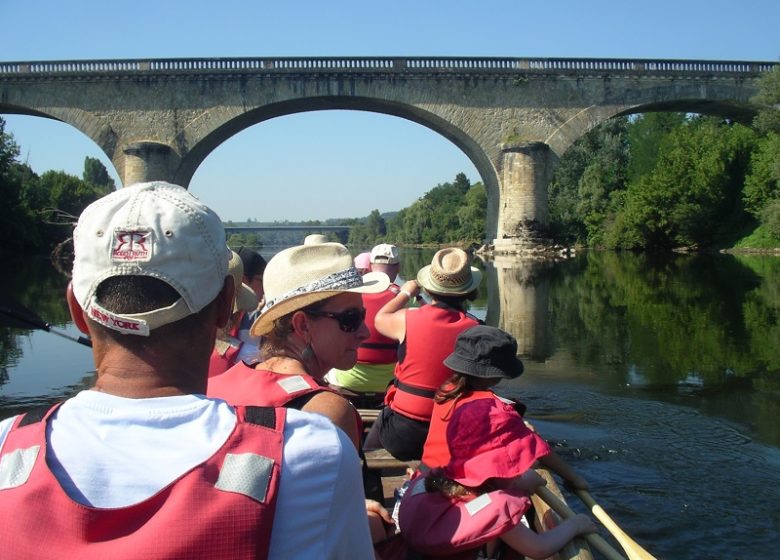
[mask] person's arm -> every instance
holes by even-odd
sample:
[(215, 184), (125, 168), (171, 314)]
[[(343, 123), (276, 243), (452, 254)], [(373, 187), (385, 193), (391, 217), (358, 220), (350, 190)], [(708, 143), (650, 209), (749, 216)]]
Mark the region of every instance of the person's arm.
[(331, 422), (320, 415), (288, 409), (285, 430), (285, 445), (269, 559), (301, 558), (320, 558), (327, 560), (369, 559), (373, 557), (373, 548), (368, 526), (366, 505), (362, 487), (361, 465), (356, 451), (342, 430), (336, 429)]
[(398, 294), (378, 311), (373, 322), (378, 332), (387, 337), (401, 342), (405, 339), (406, 323), (406, 308), (409, 302), (419, 294), (420, 287), (415, 280), (405, 282)]
[(534, 559), (545, 559), (559, 551), (575, 537), (582, 534), (596, 532), (597, 528), (594, 522), (586, 514), (579, 514), (565, 520), (557, 526), (542, 533), (537, 533), (520, 523), (507, 532), (500, 536), (500, 539), (517, 552)]
[(575, 489), (584, 490), (589, 490), (589, 485), (587, 481), (573, 470), (567, 463), (563, 461), (557, 453), (551, 449), (550, 453), (539, 458), (540, 463), (547, 468), (553, 471), (565, 479), (567, 483)]
[(378, 502), (374, 500), (366, 499), (365, 501), (371, 535), (373, 543), (377, 543), (386, 539), (395, 534), (395, 523), (389, 511)]
[(331, 392), (326, 391), (322, 391), (310, 399), (302, 408), (303, 411), (319, 414), (328, 418), (347, 435), (354, 445), (356, 450), (360, 449), (361, 436), (358, 432), (357, 412), (353, 406), (344, 398)]

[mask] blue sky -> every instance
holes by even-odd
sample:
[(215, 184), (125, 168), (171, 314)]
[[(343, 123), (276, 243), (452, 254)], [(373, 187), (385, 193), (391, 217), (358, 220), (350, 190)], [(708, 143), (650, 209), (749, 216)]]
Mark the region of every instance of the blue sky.
[[(654, 58), (775, 61), (780, 59), (780, 0), (711, 1), (622, 1), (402, 0), (383, 2), (343, 0), (252, 1), (138, 0), (131, 2), (40, 0), (0, 0), (0, 60), (10, 61), (124, 58), (407, 55), (543, 57)], [(407, 206), (437, 184), (449, 181), (462, 171), (474, 182), (480, 180), (473, 165), (457, 147), (429, 129), (404, 120), (372, 113), (326, 111), (282, 117), (253, 126), (223, 144), (205, 160), (194, 176), (189, 188), (227, 220), (317, 219), (365, 216), (374, 208), (387, 212)], [(51, 168), (80, 176), (85, 156), (99, 157), (114, 174), (109, 159), (85, 136), (65, 124), (27, 117), (2, 115), (22, 150), (21, 157), (39, 174)]]

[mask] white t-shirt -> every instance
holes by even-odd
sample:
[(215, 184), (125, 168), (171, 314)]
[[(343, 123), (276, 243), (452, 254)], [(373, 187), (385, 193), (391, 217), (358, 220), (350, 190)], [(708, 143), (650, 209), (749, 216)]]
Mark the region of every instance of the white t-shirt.
[[(52, 470), (70, 497), (78, 502), (102, 508), (127, 506), (147, 499), (191, 468), (207, 459), (224, 443), (235, 425), (235, 413), (225, 401), (195, 395), (142, 399), (127, 399), (88, 389), (65, 402), (50, 421), (47, 432), (48, 456)], [(359, 459), (348, 437), (323, 416), (288, 409), (284, 435), (283, 461), (269, 555), (271, 559), (353, 559), (374, 558), (367, 522)], [(14, 419), (0, 421), (0, 451)]]

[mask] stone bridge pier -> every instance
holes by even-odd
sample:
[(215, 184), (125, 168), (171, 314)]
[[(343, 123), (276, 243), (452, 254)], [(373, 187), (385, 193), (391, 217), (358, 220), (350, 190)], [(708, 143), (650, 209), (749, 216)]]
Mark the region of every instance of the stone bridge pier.
[(122, 185), (131, 185), (136, 183), (152, 181), (173, 181), (177, 170), (181, 164), (181, 157), (168, 145), (156, 142), (133, 142), (124, 147), (117, 157), (121, 160), (114, 162), (117, 169), (122, 171)]
[(496, 238), (493, 242), (496, 252), (504, 252), (518, 245), (535, 245), (546, 238), (549, 221), (547, 194), (548, 184), (552, 177), (555, 158), (548, 145), (542, 142), (532, 142), (523, 144), (508, 144), (502, 146), (499, 179), (501, 205), (498, 209)]

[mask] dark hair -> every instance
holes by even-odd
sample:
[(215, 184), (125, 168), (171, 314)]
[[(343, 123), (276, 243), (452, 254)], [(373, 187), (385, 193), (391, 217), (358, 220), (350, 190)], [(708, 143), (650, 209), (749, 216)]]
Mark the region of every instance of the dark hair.
[(492, 491), (496, 489), (495, 485), (492, 478), (487, 480), (479, 486), (475, 488), (467, 487), (456, 481), (447, 477), (441, 467), (437, 467), (430, 470), (425, 479), (424, 483), (426, 492), (439, 492), (449, 498), (460, 498), (466, 495), (470, 492), (475, 492), (480, 493)]
[(466, 294), (460, 295), (449, 295), (433, 294), (425, 290), (435, 302), (444, 304), (449, 307), (463, 311), (465, 311), (465, 301), (474, 301), (478, 295), (478, 289), (474, 289)]
[(262, 275), (267, 265), (267, 261), (257, 252), (247, 247), (242, 246), (236, 251), (241, 259), (244, 270), (244, 276), (250, 279), (258, 274)]
[[(96, 291), (96, 298), (102, 307), (114, 313), (125, 314), (141, 313), (169, 306), (176, 302), (180, 297), (179, 293), (171, 286), (161, 279), (148, 276), (115, 276), (102, 281)], [(139, 349), (153, 346), (161, 340), (167, 340), (171, 337), (185, 340), (200, 332), (213, 306), (213, 302), (198, 312), (166, 325), (161, 326), (153, 330), (148, 337), (123, 334), (91, 320), (91, 331), (131, 349)]]
[(438, 405), (450, 400), (456, 399), (469, 390), (485, 390), (497, 384), (501, 378), (480, 378), (456, 372), (438, 388), (434, 397), (434, 400)]

